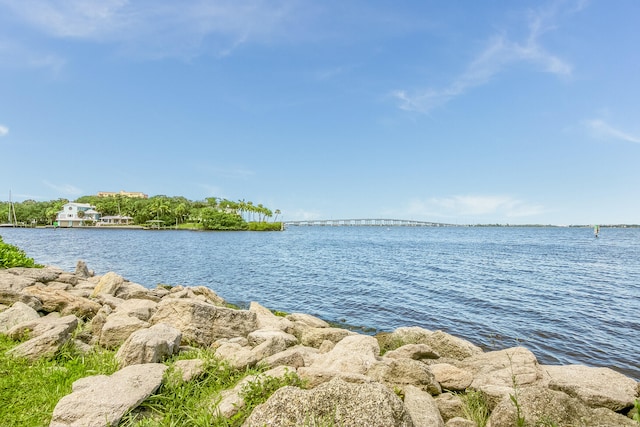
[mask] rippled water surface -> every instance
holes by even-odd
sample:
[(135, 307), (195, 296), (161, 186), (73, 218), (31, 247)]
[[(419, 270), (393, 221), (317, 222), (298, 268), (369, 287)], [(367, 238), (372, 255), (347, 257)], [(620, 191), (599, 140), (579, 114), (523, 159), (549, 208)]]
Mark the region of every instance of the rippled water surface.
[(112, 270), (135, 282), (151, 287), (161, 283), (208, 286), (230, 302), (244, 304), (254, 300), (268, 307), (290, 312), (306, 312), (328, 320), (389, 331), (400, 326), (419, 326), (430, 329), (440, 329), (469, 340), (489, 350), (522, 345), (532, 350), (543, 364), (579, 363), (594, 366), (607, 366), (640, 380), (640, 365), (637, 354), (640, 337), (640, 229), (603, 228), (597, 240), (587, 228), (491, 228), (317, 227), (292, 227), (281, 233), (156, 231), (87, 229), (0, 229), (4, 242), (17, 245), (42, 264), (56, 265), (72, 272), (78, 259), (82, 259), (100, 275)]

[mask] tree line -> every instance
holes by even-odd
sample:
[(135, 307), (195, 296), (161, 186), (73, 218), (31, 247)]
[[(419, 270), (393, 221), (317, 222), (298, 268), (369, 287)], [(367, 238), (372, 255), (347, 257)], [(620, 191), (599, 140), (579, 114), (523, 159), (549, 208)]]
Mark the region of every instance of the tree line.
[[(181, 196), (172, 196), (158, 195), (145, 199), (116, 195), (112, 197), (101, 197), (89, 195), (80, 197), (74, 202), (91, 204), (103, 216), (130, 216), (134, 224), (147, 225), (150, 221), (167, 226), (186, 224), (195, 224), (197, 228), (226, 230), (239, 229), (264, 229), (279, 228), (276, 221), (281, 213), (279, 209), (273, 211), (263, 205), (243, 200), (233, 201), (222, 198), (212, 197), (197, 201), (193, 201)], [(53, 224), (58, 213), (69, 200), (61, 199), (39, 202), (32, 199), (13, 203), (12, 215), (15, 210), (15, 218), (18, 223), (32, 226)], [(0, 224), (8, 219), (10, 206), (9, 202), (0, 202)]]

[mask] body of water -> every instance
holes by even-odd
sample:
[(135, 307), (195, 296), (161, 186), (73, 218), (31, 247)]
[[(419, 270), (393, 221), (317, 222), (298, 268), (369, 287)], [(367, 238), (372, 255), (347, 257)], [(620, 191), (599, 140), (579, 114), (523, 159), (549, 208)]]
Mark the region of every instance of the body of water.
[(597, 240), (588, 228), (489, 227), (485, 228), (447, 227), (292, 227), (283, 232), (206, 232), (82, 229), (1, 229), (3, 241), (19, 246), (38, 262), (72, 271), (80, 258), (100, 275), (112, 270), (132, 281), (154, 288), (158, 283), (208, 286), (229, 301), (243, 305), (254, 300), (272, 309), (313, 314), (330, 321), (387, 331), (403, 326), (419, 326), (433, 330), (440, 329), (491, 350), (521, 345), (531, 349), (543, 364), (579, 364), (610, 367), (640, 381), (640, 363), (637, 356), (640, 337), (640, 229), (603, 228)]

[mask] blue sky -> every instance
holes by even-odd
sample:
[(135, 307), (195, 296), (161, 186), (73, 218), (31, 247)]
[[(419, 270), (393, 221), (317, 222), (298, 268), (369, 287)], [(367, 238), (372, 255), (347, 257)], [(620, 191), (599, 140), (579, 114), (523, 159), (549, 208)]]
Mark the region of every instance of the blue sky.
[(249, 200), (282, 211), (284, 219), (397, 218), (456, 223), (563, 224), (640, 223), (640, 4), (637, 0), (537, 1), (433, 1), (181, 0), (0, 0), (0, 195), (6, 201), (11, 190), (14, 200), (73, 198), (103, 191), (139, 191), (198, 200), (213, 196)]

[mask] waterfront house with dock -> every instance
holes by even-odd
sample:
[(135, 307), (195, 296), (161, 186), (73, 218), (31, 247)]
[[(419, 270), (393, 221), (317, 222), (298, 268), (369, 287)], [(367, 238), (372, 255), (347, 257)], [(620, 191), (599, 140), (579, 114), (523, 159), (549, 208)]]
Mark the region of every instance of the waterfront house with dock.
[(100, 213), (94, 209), (96, 207), (86, 203), (77, 203), (71, 202), (64, 205), (61, 211), (59, 211), (56, 217), (57, 226), (67, 228), (80, 227), (95, 223), (100, 220)]

